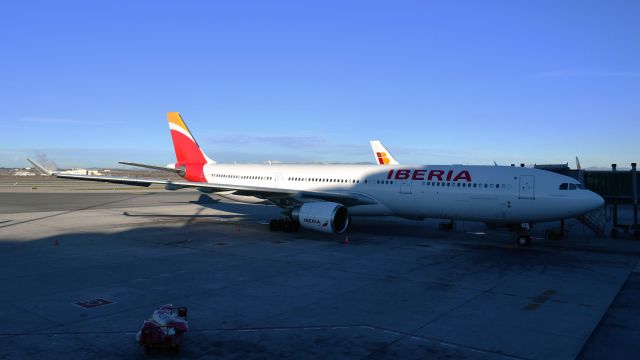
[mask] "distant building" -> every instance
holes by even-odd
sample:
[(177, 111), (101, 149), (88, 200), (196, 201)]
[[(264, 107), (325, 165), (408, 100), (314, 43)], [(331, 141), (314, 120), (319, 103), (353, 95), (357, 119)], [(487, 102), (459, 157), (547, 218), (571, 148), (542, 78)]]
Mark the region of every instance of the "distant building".
[(14, 173), (14, 176), (34, 176), (37, 175), (33, 172), (21, 170), (19, 170)]

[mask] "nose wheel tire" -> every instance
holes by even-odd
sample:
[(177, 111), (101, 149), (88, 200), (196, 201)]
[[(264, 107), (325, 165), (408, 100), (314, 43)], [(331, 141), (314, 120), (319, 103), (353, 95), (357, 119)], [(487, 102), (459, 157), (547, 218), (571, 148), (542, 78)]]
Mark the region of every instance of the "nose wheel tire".
[(518, 234), (516, 238), (516, 243), (520, 246), (527, 246), (531, 244), (531, 239), (529, 235), (527, 234)]

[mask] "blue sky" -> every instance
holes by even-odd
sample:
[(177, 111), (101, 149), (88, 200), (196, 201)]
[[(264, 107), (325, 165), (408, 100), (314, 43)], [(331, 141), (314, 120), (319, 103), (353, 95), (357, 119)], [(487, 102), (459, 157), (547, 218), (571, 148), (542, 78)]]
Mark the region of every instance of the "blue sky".
[(640, 1), (236, 1), (9, 1), (2, 4), (3, 20), (0, 25), (0, 166), (26, 166), (25, 157), (47, 156), (62, 166), (114, 166), (119, 159), (165, 165), (175, 160), (165, 118), (166, 111), (180, 111), (205, 152), (219, 162), (260, 162), (271, 160), (294, 162), (373, 162), (368, 140), (380, 139), (402, 163), (572, 163), (577, 154), (583, 166), (606, 166), (613, 161), (623, 165), (640, 158)]

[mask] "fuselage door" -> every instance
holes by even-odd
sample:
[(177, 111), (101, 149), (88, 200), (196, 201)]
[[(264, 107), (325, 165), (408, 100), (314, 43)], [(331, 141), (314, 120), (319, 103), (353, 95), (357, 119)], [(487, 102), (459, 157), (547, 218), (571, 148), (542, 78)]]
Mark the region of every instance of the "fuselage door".
[(411, 194), (412, 190), (412, 180), (401, 180), (400, 189), (400, 193), (403, 194)]
[(281, 175), (281, 173), (279, 172), (277, 172), (274, 177), (273, 179), (274, 181), (274, 187), (278, 187), (279, 186), (279, 182)]
[(535, 179), (533, 175), (521, 175), (519, 179), (519, 199), (535, 199), (535, 195), (534, 190)]

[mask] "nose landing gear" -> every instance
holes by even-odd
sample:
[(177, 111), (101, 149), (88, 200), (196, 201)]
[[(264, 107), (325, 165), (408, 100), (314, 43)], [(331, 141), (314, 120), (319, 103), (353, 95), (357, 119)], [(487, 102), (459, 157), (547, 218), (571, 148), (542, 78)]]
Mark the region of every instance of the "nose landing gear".
[(516, 234), (516, 243), (520, 246), (524, 247), (525, 246), (529, 246), (531, 243), (531, 238), (529, 233), (530, 227), (529, 223), (522, 223)]
[(516, 243), (520, 246), (527, 246), (531, 244), (531, 238), (529, 234), (527, 233), (520, 233), (522, 234), (517, 234), (516, 239)]

